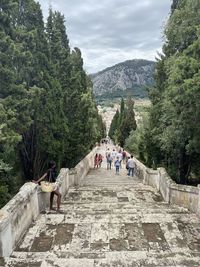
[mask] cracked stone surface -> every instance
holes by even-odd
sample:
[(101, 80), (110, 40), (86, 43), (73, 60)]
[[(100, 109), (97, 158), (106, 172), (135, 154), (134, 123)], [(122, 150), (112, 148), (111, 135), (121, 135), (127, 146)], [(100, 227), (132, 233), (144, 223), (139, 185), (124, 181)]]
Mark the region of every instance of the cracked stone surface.
[[(6, 258), (3, 266), (12, 267), (110, 267), (116, 267), (120, 266), (127, 267), (147, 267), (160, 266), (177, 267), (200, 266), (200, 220), (196, 214), (190, 212), (186, 209), (174, 205), (170, 205), (163, 201), (161, 195), (152, 187), (145, 185), (136, 177), (128, 177), (123, 164), (119, 175), (116, 175), (114, 169), (110, 170), (106, 170), (106, 163), (104, 159), (101, 169), (91, 170), (80, 186), (72, 189), (71, 187), (62, 204), (63, 214), (52, 213), (41, 214), (37, 220), (32, 224), (27, 232), (10, 258)], [(101, 151), (105, 159), (105, 148), (103, 147)]]

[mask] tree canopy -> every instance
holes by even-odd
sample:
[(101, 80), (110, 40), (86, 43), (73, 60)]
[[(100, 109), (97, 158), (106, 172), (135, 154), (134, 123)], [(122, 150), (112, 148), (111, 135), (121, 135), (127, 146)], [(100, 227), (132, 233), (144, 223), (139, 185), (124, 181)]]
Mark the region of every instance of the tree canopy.
[(76, 48), (71, 50), (66, 30), (65, 17), (59, 12), (50, 10), (45, 27), (43, 20), (43, 15), (39, 4), (32, 0), (22, 1), (2, 0), (0, 4), (0, 117), (0, 179), (1, 205), (5, 204), (8, 199), (15, 193), (19, 186), (27, 180), (36, 179), (42, 174), (47, 167), (48, 161), (54, 159), (59, 167), (72, 167), (89, 152), (93, 145), (105, 135), (105, 131), (102, 119), (99, 114), (92, 93), (92, 83), (83, 68), (83, 61), (80, 49)]
[(145, 159), (149, 166), (165, 166), (172, 178), (179, 183), (188, 184), (199, 183), (200, 165), (200, 92), (200, 2), (196, 0), (187, 1), (183, 0), (178, 1), (174, 0), (172, 4), (171, 14), (165, 28), (165, 36), (166, 40), (163, 48), (163, 52), (157, 60), (155, 78), (156, 83), (154, 87), (150, 92), (150, 97), (152, 104), (150, 111), (148, 126), (144, 128), (141, 135), (149, 137), (144, 139), (144, 144), (141, 148), (146, 156)]
[(119, 143), (121, 147), (123, 147), (125, 143), (126, 137), (127, 139), (131, 132), (132, 131), (136, 130), (137, 126), (135, 118), (134, 107), (134, 102), (132, 98), (128, 98), (125, 103), (123, 98), (121, 99), (120, 108), (120, 113), (118, 109), (114, 116), (108, 133), (109, 137), (115, 141), (115, 143)]

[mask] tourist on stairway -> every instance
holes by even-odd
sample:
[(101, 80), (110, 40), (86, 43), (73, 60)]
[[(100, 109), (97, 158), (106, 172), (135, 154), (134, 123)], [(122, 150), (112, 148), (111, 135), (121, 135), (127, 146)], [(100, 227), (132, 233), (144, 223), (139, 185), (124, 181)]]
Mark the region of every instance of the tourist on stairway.
[(111, 153), (112, 158), (114, 161), (117, 155), (117, 153), (115, 149), (113, 149), (113, 151)]
[(119, 158), (118, 156), (115, 162), (116, 174), (119, 174), (119, 169), (121, 165), (121, 163), (119, 159)]
[(124, 165), (126, 162), (126, 160), (127, 156), (125, 151), (124, 148), (122, 154), (122, 158)]
[(96, 154), (94, 160), (94, 169), (99, 167), (99, 156), (100, 155)]
[[(31, 182), (38, 183), (43, 180), (45, 180), (52, 183), (55, 183), (55, 188), (50, 194), (50, 211), (53, 210), (59, 212), (60, 212), (61, 197), (61, 193), (59, 191), (58, 185), (56, 183), (57, 174), (56, 173), (56, 165), (55, 161), (50, 160), (52, 161), (49, 162), (48, 169), (44, 175), (36, 181), (37, 180), (34, 180)], [(53, 204), (54, 194), (58, 195), (57, 196), (57, 209), (53, 208)]]
[(113, 160), (111, 155), (109, 152), (106, 158), (107, 160), (107, 170), (110, 169), (111, 171), (112, 161)]
[(121, 164), (123, 156), (121, 152), (121, 150), (117, 153), (117, 158), (119, 159), (120, 165), (120, 169), (122, 167)]
[(103, 157), (100, 153), (99, 155), (98, 160), (98, 165), (100, 168), (103, 160)]
[(134, 174), (135, 163), (133, 159), (133, 158), (132, 154), (130, 160), (129, 158), (127, 163), (128, 165), (128, 176), (130, 176), (130, 174), (133, 178)]

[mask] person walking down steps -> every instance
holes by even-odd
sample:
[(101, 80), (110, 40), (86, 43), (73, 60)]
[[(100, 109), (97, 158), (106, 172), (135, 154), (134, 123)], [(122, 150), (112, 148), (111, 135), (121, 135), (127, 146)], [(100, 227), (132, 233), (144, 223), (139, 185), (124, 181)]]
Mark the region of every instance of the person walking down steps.
[(119, 158), (118, 156), (115, 162), (116, 174), (119, 174), (119, 170), (121, 163), (119, 159)]

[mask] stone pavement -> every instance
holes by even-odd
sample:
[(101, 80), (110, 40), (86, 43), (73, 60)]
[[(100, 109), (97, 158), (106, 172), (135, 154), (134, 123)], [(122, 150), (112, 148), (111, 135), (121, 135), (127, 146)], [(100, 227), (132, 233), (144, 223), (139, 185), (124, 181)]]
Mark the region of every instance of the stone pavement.
[[(194, 214), (183, 208), (165, 203), (159, 193), (153, 188), (149, 186), (143, 185), (141, 180), (136, 177), (128, 177), (124, 165), (123, 165), (119, 175), (115, 174), (114, 170), (106, 170), (106, 163), (104, 162), (99, 170), (91, 170), (79, 188), (71, 188), (62, 205), (63, 214), (52, 213), (50, 214), (41, 214), (37, 221), (33, 223), (21, 242), (7, 262), (4, 266), (11, 267), (44, 267), (48, 266), (63, 267), (127, 267), (174, 266), (178, 267), (189, 266), (193, 267), (200, 266), (200, 219)], [(100, 152), (105, 156), (105, 151)]]

